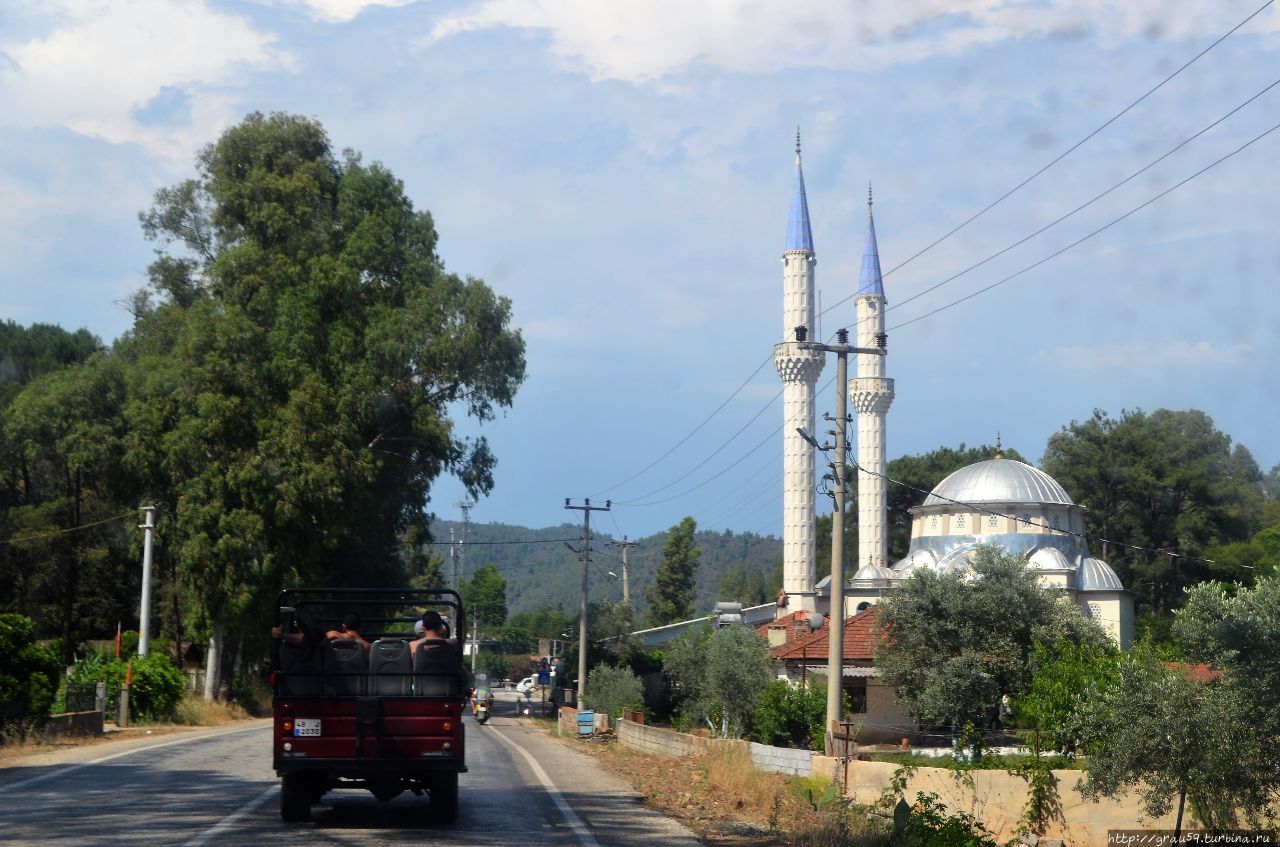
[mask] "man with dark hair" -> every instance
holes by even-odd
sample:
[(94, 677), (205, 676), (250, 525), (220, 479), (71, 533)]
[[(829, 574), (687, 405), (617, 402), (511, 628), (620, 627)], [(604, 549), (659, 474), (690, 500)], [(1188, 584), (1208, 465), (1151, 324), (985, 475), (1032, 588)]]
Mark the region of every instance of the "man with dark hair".
[[(362, 617), (353, 610), (345, 613), (338, 628), (329, 630), (325, 634), (325, 640), (351, 640), (360, 644), (365, 650), (369, 650), (369, 644), (360, 634), (359, 630), (362, 626)], [(280, 626), (276, 626), (271, 629), (271, 634), (274, 639), (281, 639), (287, 643), (297, 646), (304, 646), (305, 640), (305, 632), (297, 632), (285, 633)]]

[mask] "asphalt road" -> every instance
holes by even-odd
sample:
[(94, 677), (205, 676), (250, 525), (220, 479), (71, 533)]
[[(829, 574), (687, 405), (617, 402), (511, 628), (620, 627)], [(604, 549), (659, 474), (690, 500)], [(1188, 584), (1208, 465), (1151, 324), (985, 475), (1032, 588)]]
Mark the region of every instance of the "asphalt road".
[(655, 844), (689, 847), (699, 844), (690, 831), (641, 805), (631, 788), (600, 767), (595, 760), (545, 736), (515, 716), (511, 695), (504, 692), (495, 717), (484, 727), (466, 717), (468, 773), (461, 775), (459, 820), (451, 827), (430, 822), (428, 798), (404, 794), (384, 804), (365, 791), (331, 791), (313, 810), (312, 824), (284, 824), (279, 817), (279, 782), (271, 768), (269, 726), (264, 722), (213, 732), (82, 748), (75, 760), (52, 763), (28, 760), (0, 770), (0, 841), (7, 845), (277, 845), (421, 845), (425, 839), (460, 847), (522, 844), (570, 847), (636, 847)]

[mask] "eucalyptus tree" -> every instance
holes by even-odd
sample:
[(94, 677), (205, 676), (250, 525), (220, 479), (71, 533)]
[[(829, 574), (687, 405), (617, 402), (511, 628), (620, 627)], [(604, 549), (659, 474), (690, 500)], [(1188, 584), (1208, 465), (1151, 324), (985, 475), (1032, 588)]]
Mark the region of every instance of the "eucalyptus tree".
[(206, 696), (213, 696), (228, 626), (258, 638), (272, 594), (283, 584), (297, 580), (356, 585), (403, 579), (405, 542), (428, 537), (424, 511), (434, 481), (443, 473), (454, 473), (474, 496), (491, 490), (495, 460), (485, 440), (459, 436), (455, 415), (485, 420), (511, 403), (524, 375), (524, 340), (511, 325), (510, 303), (479, 280), (447, 272), (437, 252), (437, 236), (430, 214), (416, 209), (391, 171), (348, 150), (338, 158), (320, 124), (295, 115), (254, 113), (198, 154), (195, 178), (157, 192), (153, 207), (140, 215), (144, 232), (158, 247), (146, 288), (134, 297), (135, 326), (122, 344), (133, 360), (128, 409), (130, 465), (171, 514), (176, 576), (196, 604), (197, 625), (211, 637)]

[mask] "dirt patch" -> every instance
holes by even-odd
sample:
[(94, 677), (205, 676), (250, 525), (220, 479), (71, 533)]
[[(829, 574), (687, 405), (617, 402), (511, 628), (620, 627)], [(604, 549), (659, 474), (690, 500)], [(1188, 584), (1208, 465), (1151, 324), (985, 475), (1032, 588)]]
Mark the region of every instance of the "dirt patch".
[(821, 781), (755, 771), (747, 754), (714, 752), (704, 756), (678, 758), (646, 755), (622, 746), (607, 735), (588, 741), (559, 737), (560, 741), (601, 761), (609, 769), (630, 781), (647, 806), (679, 821), (699, 835), (706, 843), (723, 847), (788, 847), (800, 843), (815, 843), (811, 836), (832, 826), (829, 817), (814, 810), (804, 792), (808, 790), (818, 797), (826, 786)]

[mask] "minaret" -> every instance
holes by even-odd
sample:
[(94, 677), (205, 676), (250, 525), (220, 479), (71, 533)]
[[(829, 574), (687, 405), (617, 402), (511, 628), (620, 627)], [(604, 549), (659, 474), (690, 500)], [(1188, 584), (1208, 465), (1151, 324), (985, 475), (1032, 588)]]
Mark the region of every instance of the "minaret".
[[(858, 533), (859, 547), (856, 568), (868, 566), (888, 567), (888, 542), (885, 416), (894, 398), (894, 381), (885, 377), (885, 356), (857, 355), (856, 377), (849, 382), (849, 400), (857, 416), (858, 506)], [(887, 339), (884, 328), (885, 298), (872, 210), (872, 198), (870, 184), (868, 190), (868, 226), (859, 286), (855, 299), (856, 331), (855, 345), (859, 347), (886, 347)]]
[(813, 337), (815, 325), (814, 268), (816, 264), (800, 156), (800, 138), (797, 130), (796, 147), (796, 174), (789, 219), (786, 245), (782, 257), (784, 272), (784, 302), (783, 341), (774, 346), (775, 365), (784, 384), (783, 569), (783, 589), (791, 600), (786, 611), (814, 610), (815, 512), (815, 460), (813, 447), (796, 432), (799, 427), (814, 435), (815, 414), (814, 405), (815, 383), (824, 363), (823, 354), (801, 349), (796, 342), (796, 327), (803, 327), (809, 341), (822, 341)]

